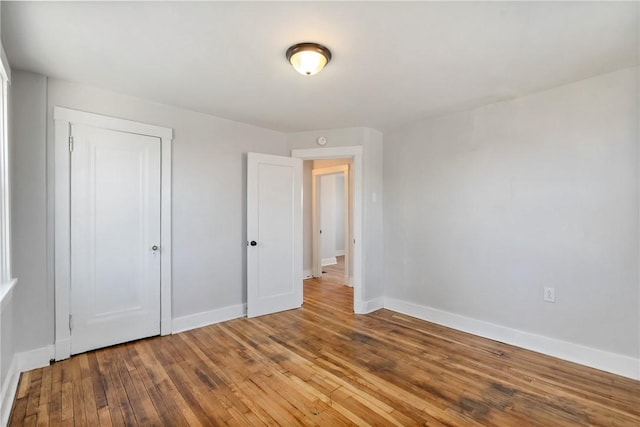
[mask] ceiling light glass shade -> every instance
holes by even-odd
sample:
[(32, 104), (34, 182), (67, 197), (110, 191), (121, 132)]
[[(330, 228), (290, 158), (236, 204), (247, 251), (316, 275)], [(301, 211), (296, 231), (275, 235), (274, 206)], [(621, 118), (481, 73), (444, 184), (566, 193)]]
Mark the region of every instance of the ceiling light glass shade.
[(287, 58), (296, 71), (301, 74), (310, 76), (319, 73), (331, 59), (331, 52), (325, 47), (315, 43), (301, 43), (290, 47), (285, 54)]
[(314, 51), (302, 51), (295, 54), (290, 58), (290, 62), (296, 71), (304, 75), (314, 75), (323, 69), (327, 62), (326, 58), (322, 55)]

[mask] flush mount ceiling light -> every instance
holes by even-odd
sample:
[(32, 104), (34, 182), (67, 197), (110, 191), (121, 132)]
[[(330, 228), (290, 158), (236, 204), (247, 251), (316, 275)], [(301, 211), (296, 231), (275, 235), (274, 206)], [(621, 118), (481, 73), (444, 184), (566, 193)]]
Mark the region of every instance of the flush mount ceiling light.
[(321, 71), (330, 60), (332, 56), (330, 50), (320, 44), (307, 42), (296, 44), (287, 49), (286, 54), (287, 59), (298, 73), (309, 76), (316, 74)]

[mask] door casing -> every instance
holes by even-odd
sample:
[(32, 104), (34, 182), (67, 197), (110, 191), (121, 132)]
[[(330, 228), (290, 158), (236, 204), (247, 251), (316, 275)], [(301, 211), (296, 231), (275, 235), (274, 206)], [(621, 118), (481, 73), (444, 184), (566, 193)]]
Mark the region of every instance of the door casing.
[(366, 284), (362, 279), (364, 238), (363, 233), (363, 196), (364, 192), (363, 175), (363, 146), (344, 146), (342, 147), (333, 147), (302, 149), (295, 149), (291, 151), (291, 156), (305, 160), (313, 160), (335, 158), (353, 158), (352, 170), (353, 184), (353, 225), (351, 230), (353, 238), (353, 264), (354, 312), (359, 314), (362, 313), (367, 313), (366, 305), (363, 299), (364, 291)]
[(54, 155), (55, 159), (54, 216), (55, 239), (54, 244), (55, 318), (55, 360), (62, 360), (71, 356), (71, 336), (69, 326), (70, 302), (70, 262), (70, 229), (70, 129), (72, 123), (124, 132), (146, 135), (159, 138), (161, 142), (161, 227), (160, 247), (161, 259), (160, 265), (161, 297), (160, 307), (161, 313), (160, 325), (161, 335), (172, 333), (171, 272), (172, 247), (171, 242), (171, 184), (172, 174), (171, 147), (173, 130), (168, 128), (55, 106), (54, 111)]

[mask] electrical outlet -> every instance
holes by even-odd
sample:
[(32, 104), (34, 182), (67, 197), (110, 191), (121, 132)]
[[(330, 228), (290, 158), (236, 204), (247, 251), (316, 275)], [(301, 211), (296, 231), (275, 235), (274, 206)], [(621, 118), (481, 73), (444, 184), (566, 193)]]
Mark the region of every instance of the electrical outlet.
[(555, 288), (551, 287), (545, 287), (544, 290), (544, 301), (548, 302), (555, 303)]

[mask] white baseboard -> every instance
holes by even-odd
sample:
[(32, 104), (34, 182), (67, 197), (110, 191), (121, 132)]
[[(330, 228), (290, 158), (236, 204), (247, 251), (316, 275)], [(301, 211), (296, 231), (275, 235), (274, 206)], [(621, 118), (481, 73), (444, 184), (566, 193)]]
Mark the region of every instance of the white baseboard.
[(308, 279), (313, 277), (312, 272), (312, 270), (308, 269), (310, 270), (304, 270), (303, 273), (303, 279)]
[(17, 353), (15, 356), (18, 363), (18, 368), (20, 372), (25, 372), (30, 370), (44, 367), (49, 365), (55, 354), (54, 345), (48, 345), (50, 346), (43, 347), (29, 351)]
[(376, 298), (371, 300), (365, 301), (356, 301), (355, 308), (355, 314), (367, 314), (380, 309), (384, 308), (384, 298)]
[(44, 367), (49, 365), (51, 360), (54, 356), (54, 345), (44, 347), (25, 352), (16, 353), (14, 355), (2, 385), (2, 393), (0, 423), (3, 427), (7, 425), (18, 386), (20, 375), (23, 372)]
[(18, 366), (17, 358), (14, 356), (2, 385), (2, 395), (1, 406), (0, 425), (3, 427), (7, 426), (11, 412), (13, 403), (17, 390), (20, 376), (20, 372)]
[(335, 255), (336, 256), (345, 256), (345, 250), (336, 250)]
[(429, 307), (391, 298), (385, 298), (384, 307), (390, 310), (490, 339), (502, 342), (562, 359), (637, 380), (640, 380), (640, 360), (632, 357), (604, 351), (577, 344), (506, 327)]
[(333, 265), (337, 264), (337, 260), (335, 256), (334, 257), (324, 258), (321, 260), (321, 264), (322, 266)]
[(247, 311), (246, 304), (237, 304), (239, 305), (229, 306), (205, 312), (198, 313), (173, 319), (172, 325), (174, 334), (201, 327), (230, 320), (241, 317), (246, 316)]

